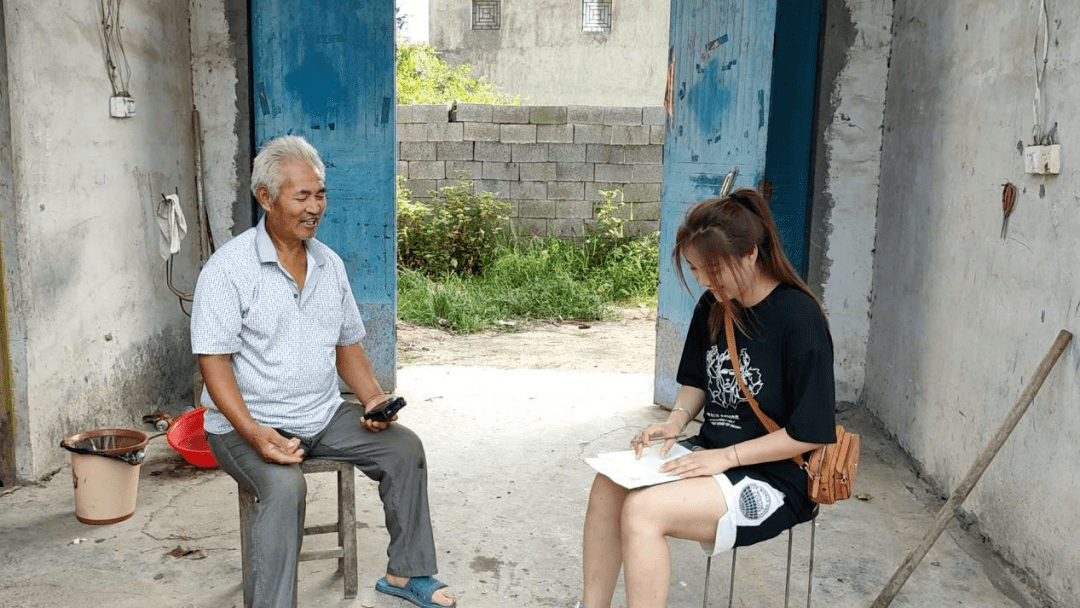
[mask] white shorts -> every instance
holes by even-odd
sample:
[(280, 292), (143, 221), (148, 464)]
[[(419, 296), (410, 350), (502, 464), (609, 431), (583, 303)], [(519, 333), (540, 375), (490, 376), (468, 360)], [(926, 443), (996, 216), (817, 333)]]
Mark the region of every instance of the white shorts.
[(726, 513), (718, 519), (714, 543), (699, 543), (707, 555), (714, 555), (737, 546), (747, 546), (775, 536), (798, 523), (792, 508), (785, 501), (785, 495), (767, 482), (747, 475), (734, 484), (725, 473), (713, 476), (723, 495), (727, 506)]

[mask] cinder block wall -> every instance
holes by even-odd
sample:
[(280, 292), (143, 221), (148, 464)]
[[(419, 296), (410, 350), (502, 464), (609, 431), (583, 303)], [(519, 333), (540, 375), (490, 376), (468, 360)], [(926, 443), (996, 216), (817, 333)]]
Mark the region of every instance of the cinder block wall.
[(456, 182), (462, 174), (473, 181), (475, 192), (490, 192), (511, 203), (513, 220), (521, 234), (582, 236), (586, 225), (594, 221), (594, 203), (603, 200), (598, 190), (621, 189), (630, 205), (626, 232), (636, 234), (659, 230), (665, 116), (663, 107), (531, 106), (507, 106), (476, 104), (398, 106), (398, 171), (415, 198), (425, 198), (431, 190)]

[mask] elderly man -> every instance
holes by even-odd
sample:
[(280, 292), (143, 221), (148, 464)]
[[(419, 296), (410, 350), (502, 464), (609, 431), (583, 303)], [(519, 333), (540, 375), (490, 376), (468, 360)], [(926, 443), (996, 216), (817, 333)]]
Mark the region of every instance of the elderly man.
[[(315, 149), (304, 138), (289, 136), (270, 141), (254, 160), (251, 189), (266, 214), (259, 224), (228, 242), (210, 258), (199, 277), (192, 312), (191, 339), (204, 379), (205, 424), (209, 445), (221, 467), (240, 483), (251, 487), (258, 498), (247, 535), (249, 575), (247, 594), (254, 606), (292, 607), (297, 583), (297, 560), (303, 536), (306, 484), (298, 465), (306, 456), (350, 461), (378, 483), (390, 539), (387, 572), (375, 588), (425, 607), (457, 605), (450, 589), (433, 577), (437, 569), (427, 496), (425, 454), (417, 435), (397, 423), (366, 420), (363, 414), (388, 399), (375, 378), (369, 358), (360, 342), (365, 330), (340, 257), (314, 237), (326, 207), (325, 168)], [(339, 375), (364, 405), (342, 401), (338, 386)]]

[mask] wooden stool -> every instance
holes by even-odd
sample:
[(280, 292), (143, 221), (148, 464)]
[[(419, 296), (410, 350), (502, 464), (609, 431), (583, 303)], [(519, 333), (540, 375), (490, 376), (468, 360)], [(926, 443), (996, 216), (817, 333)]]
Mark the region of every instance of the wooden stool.
[[(300, 552), (299, 561), (338, 559), (338, 571), (344, 574), (344, 598), (349, 599), (356, 597), (358, 588), (358, 572), (357, 557), (354, 465), (353, 463), (319, 459), (308, 459), (299, 466), (305, 475), (316, 473), (337, 472), (337, 504), (338, 518), (336, 522), (320, 525), (304, 526), (304, 536), (329, 533), (338, 533), (338, 548), (330, 550)], [(256, 501), (254, 492), (245, 486), (238, 483), (240, 523), (245, 605), (250, 605), (250, 599), (247, 595), (248, 562), (244, 557), (247, 547), (247, 531), (252, 509)]]

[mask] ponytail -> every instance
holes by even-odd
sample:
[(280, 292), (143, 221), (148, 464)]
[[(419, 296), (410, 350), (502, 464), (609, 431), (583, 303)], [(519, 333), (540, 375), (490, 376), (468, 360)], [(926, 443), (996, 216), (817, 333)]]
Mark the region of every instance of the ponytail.
[[(689, 289), (682, 267), (683, 253), (687, 248), (693, 248), (711, 263), (703, 270), (714, 284), (719, 284), (719, 278), (723, 268), (734, 268), (734, 262), (751, 254), (757, 248), (757, 265), (761, 272), (783, 284), (800, 290), (821, 306), (820, 301), (792, 265), (783, 250), (778, 229), (766, 200), (757, 190), (744, 188), (735, 191), (725, 197), (715, 197), (703, 200), (691, 207), (677, 233), (673, 256), (674, 266), (681, 282)], [(741, 306), (738, 300), (719, 299), (710, 312), (709, 324), (711, 340), (715, 343), (723, 325), (724, 311), (730, 308), (736, 322), (741, 326)]]

